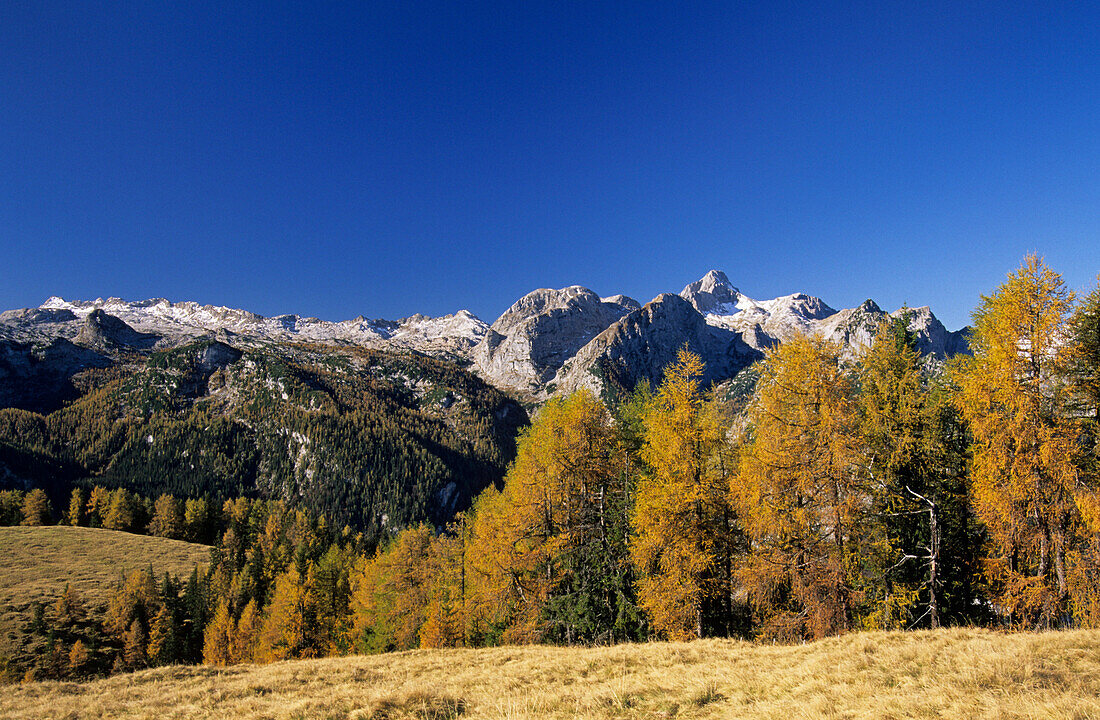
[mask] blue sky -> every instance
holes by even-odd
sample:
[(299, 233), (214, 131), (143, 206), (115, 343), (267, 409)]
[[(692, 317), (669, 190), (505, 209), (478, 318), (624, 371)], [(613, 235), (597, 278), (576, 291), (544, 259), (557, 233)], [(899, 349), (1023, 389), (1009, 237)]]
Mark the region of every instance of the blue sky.
[(489, 321), (532, 288), (583, 284), (605, 295), (622, 292), (644, 301), (719, 268), (746, 294), (760, 299), (802, 290), (843, 308), (871, 297), (885, 307), (929, 304), (951, 329), (966, 323), (980, 293), (989, 293), (1033, 250), (1077, 288), (1089, 287), (1100, 268), (1100, 19), (1089, 3), (549, 3), (30, 2), (0, 3), (0, 308), (35, 306), (47, 297), (161, 297), (334, 319), (450, 313), (465, 306)]

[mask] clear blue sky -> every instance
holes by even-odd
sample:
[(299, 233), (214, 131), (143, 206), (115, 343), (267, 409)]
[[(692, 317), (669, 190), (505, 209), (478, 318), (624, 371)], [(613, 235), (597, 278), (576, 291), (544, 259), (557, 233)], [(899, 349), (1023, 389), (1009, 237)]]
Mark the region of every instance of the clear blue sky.
[(676, 291), (714, 266), (753, 298), (805, 291), (841, 308), (872, 297), (885, 307), (929, 304), (951, 329), (966, 324), (980, 292), (990, 293), (1030, 250), (1038, 252), (1076, 288), (1088, 286), (1100, 268), (1100, 20), (1093, 3), (927, 2), (802, 3), (376, 2), (328, 3), (8, 0), (0, 4), (0, 308), (35, 306), (48, 296), (192, 299), (273, 314), (289, 312), (335, 319), (450, 313), (465, 306), (490, 321), (525, 291), (575, 284), (647, 300), (660, 291)]

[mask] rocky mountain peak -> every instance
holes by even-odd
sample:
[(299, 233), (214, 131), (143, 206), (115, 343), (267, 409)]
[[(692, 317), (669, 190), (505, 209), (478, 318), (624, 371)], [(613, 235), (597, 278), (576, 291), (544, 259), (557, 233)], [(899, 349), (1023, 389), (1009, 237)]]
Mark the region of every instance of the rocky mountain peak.
[(557, 289), (538, 289), (522, 297), (494, 322), (485, 337), (474, 350), (474, 361), (481, 375), (497, 386), (525, 393), (540, 393), (552, 383), (562, 365), (593, 338), (621, 318), (637, 309), (637, 302), (623, 296), (614, 296), (605, 300), (589, 289), (579, 286)]
[(157, 342), (157, 336), (140, 333), (123, 321), (97, 307), (85, 316), (73, 344), (100, 351), (126, 348), (139, 349), (149, 349)]
[[(62, 338), (106, 355), (118, 356), (121, 350), (168, 348), (203, 339), (217, 339), (227, 346), (245, 348), (257, 343), (299, 342), (341, 344), (420, 352), (470, 363), (483, 379), (532, 401), (542, 400), (556, 393), (609, 380), (624, 388), (641, 378), (659, 381), (664, 367), (684, 344), (704, 357), (708, 379), (728, 379), (761, 356), (769, 348), (802, 334), (816, 334), (842, 344), (853, 357), (869, 344), (886, 313), (872, 300), (838, 312), (816, 296), (798, 293), (757, 301), (734, 288), (725, 273), (714, 268), (676, 294), (662, 294), (643, 306), (631, 297), (614, 294), (602, 297), (586, 287), (540, 288), (522, 296), (490, 325), (465, 310), (437, 318), (415, 313), (398, 321), (365, 318), (334, 322), (296, 315), (265, 317), (243, 310), (160, 299), (132, 302), (113, 298), (71, 302), (52, 296), (40, 308), (0, 313), (0, 342), (19, 344), (17, 352)], [(903, 308), (923, 352), (939, 360), (967, 349), (967, 331), (948, 332), (927, 307)]]
[(557, 289), (542, 288), (531, 291), (518, 300), (491, 325), (492, 330), (499, 333), (504, 333), (540, 315), (556, 310), (575, 309), (583, 312), (594, 308), (602, 304), (600, 296), (588, 289), (581, 286), (570, 286), (565, 288)]
[(862, 304), (858, 306), (857, 310), (866, 313), (881, 314), (883, 311), (877, 303), (871, 299), (867, 299)]
[(724, 272), (711, 269), (699, 280), (689, 284), (681, 291), (680, 296), (689, 302), (699, 313), (704, 314), (717, 311), (721, 314), (728, 314), (734, 311), (735, 307), (741, 296), (740, 292), (731, 284)]

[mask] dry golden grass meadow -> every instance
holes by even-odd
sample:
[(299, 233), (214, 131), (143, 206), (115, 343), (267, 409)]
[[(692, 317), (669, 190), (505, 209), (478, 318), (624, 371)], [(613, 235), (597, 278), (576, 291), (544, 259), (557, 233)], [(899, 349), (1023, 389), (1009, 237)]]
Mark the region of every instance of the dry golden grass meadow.
[(799, 646), (769, 646), (724, 640), (626, 645), (599, 648), (511, 647), (470, 650), (423, 650), (385, 655), (284, 662), (266, 666), (159, 668), (87, 683), (41, 682), (9, 686), (0, 695), (0, 717), (17, 719), (64, 718), (186, 718), (436, 720), (451, 718), (533, 719), (538, 718), (762, 718), (789, 720), (805, 718), (1100, 718), (1100, 631), (1006, 634), (973, 628), (935, 631), (858, 633)]
[(39, 526), (35, 527), (0, 527), (0, 653), (23, 639), (19, 629), (30, 619), (34, 602), (53, 603), (70, 583), (90, 608), (104, 608), (121, 575), (132, 570), (152, 567), (159, 575), (167, 571), (183, 578), (188, 577), (196, 565), (209, 563), (210, 546), (109, 530), (63, 526)]

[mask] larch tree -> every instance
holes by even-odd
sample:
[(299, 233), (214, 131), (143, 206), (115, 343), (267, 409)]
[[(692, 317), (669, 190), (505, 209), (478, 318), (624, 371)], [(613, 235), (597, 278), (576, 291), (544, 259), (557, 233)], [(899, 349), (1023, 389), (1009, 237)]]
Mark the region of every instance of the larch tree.
[(128, 669), (139, 669), (146, 666), (148, 660), (146, 652), (147, 637), (146, 632), (139, 619), (135, 618), (122, 637), (123, 646), (120, 658), (124, 667)]
[(1073, 414), (1080, 429), (1080, 452), (1077, 458), (1080, 476), (1076, 488), (1076, 499), (1082, 514), (1083, 526), (1079, 546), (1067, 554), (1067, 579), (1071, 608), (1078, 623), (1091, 627), (1100, 627), (1100, 491), (1100, 365), (1100, 278), (1097, 284), (1083, 299), (1070, 318), (1072, 349), (1070, 364), (1070, 380), (1075, 406)]
[(631, 522), (634, 533), (629, 547), (638, 583), (638, 602), (658, 634), (673, 640), (704, 636), (706, 608), (709, 603), (731, 597), (727, 574), (723, 572), (723, 549), (736, 525), (728, 500), (729, 462), (723, 427), (714, 403), (707, 403), (701, 380), (705, 369), (701, 358), (683, 347), (646, 408), (642, 417), (643, 440), (640, 452), (644, 467), (637, 486)]
[(371, 558), (361, 558), (351, 577), (350, 603), (353, 613), (350, 644), (359, 652), (379, 652), (417, 648), (434, 583), (438, 576), (431, 528), (424, 524), (401, 531), (387, 548)]
[(149, 533), (158, 537), (180, 539), (183, 534), (184, 521), (181, 503), (170, 494), (162, 494), (155, 502), (153, 517), (149, 525)]
[(851, 572), (868, 534), (868, 511), (874, 501), (860, 466), (858, 416), (853, 381), (840, 365), (840, 346), (815, 337), (794, 337), (766, 354), (760, 368), (756, 394), (747, 411), (748, 427), (740, 455), (739, 472), (730, 486), (751, 544), (741, 568), (741, 578), (757, 610), (761, 635), (789, 640), (823, 637), (852, 627), (853, 609), (860, 599), (854, 596)]
[(1066, 558), (1079, 515), (1076, 503), (1078, 429), (1070, 416), (1071, 396), (1066, 378), (1071, 349), (1066, 320), (1075, 299), (1060, 277), (1033, 254), (992, 295), (985, 297), (975, 312), (971, 346), (974, 356), (958, 360), (953, 373), (960, 388), (958, 404), (973, 434), (971, 479), (973, 507), (998, 547), (987, 573), (999, 594), (998, 600), (1017, 624), (1049, 626), (1064, 614), (1068, 592)]
[(203, 638), (203, 660), (206, 664), (215, 665), (228, 665), (234, 662), (233, 642), (235, 625), (228, 601), (222, 599), (219, 603), (213, 617), (204, 629)]
[(84, 514), (86, 499), (86, 494), (83, 488), (77, 487), (73, 487), (71, 494), (69, 508), (64, 521), (71, 526), (77, 526), (81, 525), (84, 518)]
[(49, 525), (52, 513), (49, 498), (43, 489), (37, 488), (27, 493), (24, 499), (22, 509), (23, 516), (22, 525), (28, 526)]
[(89, 527), (104, 527), (104, 519), (108, 511), (111, 500), (111, 493), (107, 488), (97, 485), (91, 489), (86, 508), (86, 516)]
[[(257, 662), (270, 662), (280, 660), (315, 656), (316, 652), (310, 645), (311, 626), (314, 614), (309, 591), (309, 572), (304, 579), (296, 567), (292, 566), (276, 578), (273, 596), (255, 641), (254, 657)], [(232, 648), (232, 639), (228, 645)]]
[[(479, 501), (473, 514), (472, 542), (477, 551), (470, 556), (474, 596), (473, 605), (484, 627), (495, 626), (505, 642), (531, 642), (550, 637), (567, 642), (595, 637), (600, 617), (615, 617), (617, 598), (609, 587), (608, 565), (626, 564), (625, 547), (611, 542), (612, 513), (624, 492), (622, 473), (617, 472), (611, 419), (605, 407), (589, 392), (583, 390), (567, 398), (550, 400), (519, 438), (516, 457), (501, 492), (488, 491)], [(592, 561), (598, 554), (603, 562)]]
[(124, 488), (118, 488), (110, 493), (110, 501), (103, 518), (103, 527), (108, 529), (130, 531), (134, 524), (136, 516), (135, 497)]
[(153, 666), (171, 664), (179, 658), (180, 652), (179, 630), (169, 607), (165, 603), (151, 620), (150, 626), (147, 653), (149, 663)]

